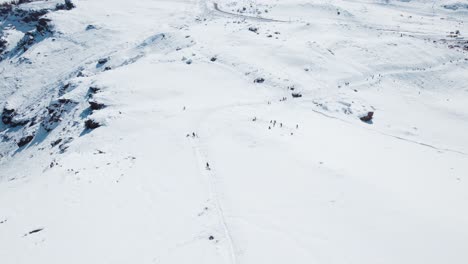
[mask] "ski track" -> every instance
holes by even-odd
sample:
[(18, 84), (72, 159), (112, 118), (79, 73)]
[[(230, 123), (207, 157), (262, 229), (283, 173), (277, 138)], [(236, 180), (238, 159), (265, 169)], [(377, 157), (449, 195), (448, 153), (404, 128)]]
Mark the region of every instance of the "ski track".
[[(202, 175), (208, 180), (211, 200), (213, 201), (218, 217), (218, 219), (221, 225), (226, 239), (229, 247), (228, 249), (230, 257), (230, 264), (237, 264), (237, 259), (233, 239), (229, 228), (226, 220), (222, 204), (219, 198), (219, 191), (216, 182), (216, 175), (210, 163), (210, 168), (206, 168), (205, 165), (209, 161), (209, 157), (201, 153), (200, 147), (197, 143), (193, 147), (195, 157), (198, 161), (198, 167), (201, 175)], [(196, 141), (199, 141), (198, 137)]]
[[(390, 134), (377, 130), (369, 128), (364, 128), (364, 129), (389, 137), (409, 143), (414, 144), (433, 149), (439, 151), (451, 152), (452, 153), (468, 156), (468, 153), (461, 151), (453, 149), (445, 148), (438, 147), (427, 143), (415, 141), (413, 140)], [(337, 120), (348, 124), (353, 125), (353, 122), (350, 121), (336, 116), (331, 115), (315, 109), (312, 109), (313, 112), (327, 118)]]
[(219, 13), (237, 18), (249, 19), (252, 20), (264, 22), (276, 22), (287, 23), (291, 21), (287, 21), (272, 19), (260, 17), (256, 17), (245, 15), (233, 13), (226, 11), (220, 9), (218, 3), (213, 3), (213, 9)]

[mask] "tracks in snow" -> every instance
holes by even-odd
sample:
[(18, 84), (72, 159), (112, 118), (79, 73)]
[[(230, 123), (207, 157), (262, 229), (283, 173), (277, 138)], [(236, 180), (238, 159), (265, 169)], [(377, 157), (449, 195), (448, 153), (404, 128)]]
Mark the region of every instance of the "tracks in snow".
[(222, 10), (217, 2), (213, 2), (206, 0), (200, 0), (200, 4), (204, 12), (216, 13), (220, 15), (237, 18), (246, 19), (263, 22), (273, 22), (288, 23), (291, 21), (287, 21), (274, 19), (244, 15), (230, 12), (228, 11)]
[(218, 218), (223, 230), (226, 239), (228, 244), (229, 255), (231, 264), (237, 264), (237, 260), (233, 240), (224, 215), (224, 211), (219, 198), (218, 190), (215, 178), (215, 174), (212, 169), (208, 170), (204, 168), (204, 163), (205, 165), (207, 159), (201, 154), (200, 148), (198, 144), (194, 144), (193, 148), (195, 156), (196, 156), (199, 168), (200, 173), (208, 180), (209, 184), (210, 200), (212, 200), (214, 204)]

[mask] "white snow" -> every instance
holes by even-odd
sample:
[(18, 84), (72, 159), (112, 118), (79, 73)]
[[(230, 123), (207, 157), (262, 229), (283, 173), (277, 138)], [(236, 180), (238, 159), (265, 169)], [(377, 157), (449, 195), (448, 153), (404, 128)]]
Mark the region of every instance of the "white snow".
[[(34, 37), (36, 42), (25, 51), (14, 49), (26, 32), (35, 28), (11, 17), (0, 20), (0, 34), (9, 42), (0, 69), (0, 109), (15, 109), (16, 121), (28, 120), (27, 124), (14, 127), (0, 122), (0, 263), (231, 263), (415, 264), (468, 264), (468, 76), (467, 1), (381, 0), (283, 0), (138, 0), (76, 0), (73, 10), (51, 11), (44, 16), (51, 19), (52, 33)], [(62, 109), (56, 127), (48, 133), (41, 124), (56, 109)], [(53, 8), (58, 1), (38, 1), (19, 8), (29, 9)], [(83, 123), (90, 118), (104, 125), (94, 130), (86, 130)], [(371, 125), (358, 119), (369, 111), (376, 112)], [(105, 109), (90, 111), (88, 101), (104, 103)], [(16, 144), (27, 135), (34, 135), (33, 141), (21, 148)], [(90, 97), (90, 87), (101, 89)], [(253, 82), (263, 77), (264, 83)], [(293, 99), (292, 93), (303, 95)]]

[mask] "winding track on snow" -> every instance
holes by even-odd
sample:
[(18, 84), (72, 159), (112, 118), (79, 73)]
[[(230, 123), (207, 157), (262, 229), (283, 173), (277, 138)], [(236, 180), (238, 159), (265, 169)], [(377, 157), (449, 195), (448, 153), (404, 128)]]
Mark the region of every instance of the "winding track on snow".
[(231, 261), (231, 264), (237, 264), (237, 260), (233, 241), (230, 230), (229, 230), (225, 216), (224, 211), (219, 198), (218, 190), (215, 177), (215, 174), (211, 168), (207, 169), (204, 168), (204, 165), (207, 159), (201, 152), (199, 145), (198, 144), (194, 146), (193, 145), (193, 149), (198, 162), (199, 166), (200, 173), (206, 177), (209, 182), (209, 186), (210, 198), (214, 204), (218, 218), (222, 227), (225, 237), (230, 248), (228, 249)]
[[(230, 16), (239, 18), (248, 19), (265, 22), (275, 22), (288, 23), (291, 21), (286, 21), (282, 20), (272, 19), (260, 17), (257, 17), (245, 15), (230, 12), (220, 9), (218, 3), (214, 2), (213, 5), (213, 10), (217, 12), (218, 13)], [(205, 3), (206, 4), (207, 4), (206, 0)]]

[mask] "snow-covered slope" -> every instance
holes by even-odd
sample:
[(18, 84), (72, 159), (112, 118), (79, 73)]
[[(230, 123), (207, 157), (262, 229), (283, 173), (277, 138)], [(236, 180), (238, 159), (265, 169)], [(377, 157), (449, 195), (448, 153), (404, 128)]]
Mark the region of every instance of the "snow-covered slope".
[[(349, 263), (468, 264), (468, 51), (467, 1), (383, 0), (217, 0), (75, 0), (73, 9), (56, 7), (63, 1), (49, 0), (20, 5), (1, 12), (0, 111), (0, 263), (313, 263), (336, 264)], [(359, 120), (370, 111), (375, 113), (371, 123)]]

